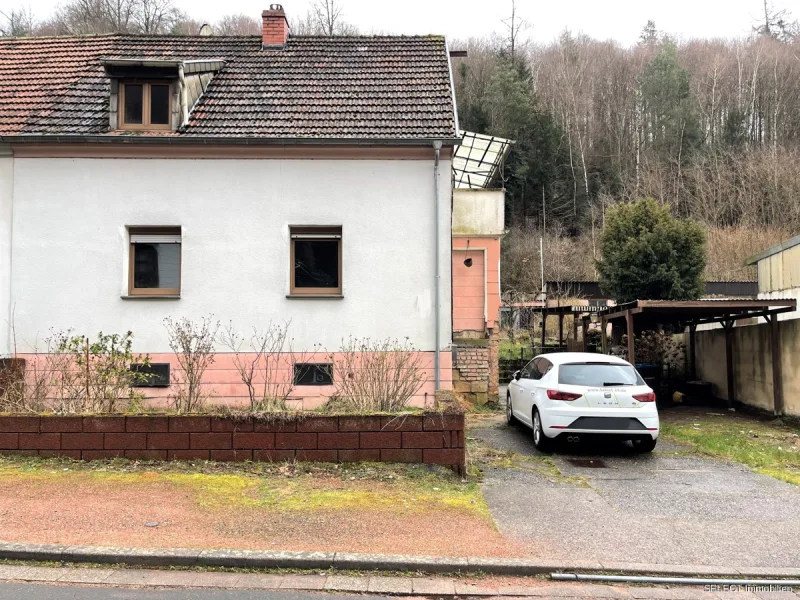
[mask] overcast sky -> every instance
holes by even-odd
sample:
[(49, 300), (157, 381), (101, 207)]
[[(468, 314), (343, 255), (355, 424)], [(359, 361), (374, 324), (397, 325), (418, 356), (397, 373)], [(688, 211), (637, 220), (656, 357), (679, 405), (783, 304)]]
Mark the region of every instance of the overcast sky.
[[(731, 37), (747, 35), (756, 19), (763, 14), (763, 0), (560, 0), (517, 0), (518, 10), (531, 25), (527, 33), (537, 42), (549, 42), (567, 27), (575, 33), (583, 32), (599, 39), (613, 38), (626, 45), (635, 43), (642, 28), (648, 19), (654, 20), (659, 29), (680, 37)], [(410, 34), (441, 33), (457, 38), (482, 35), (503, 31), (502, 19), (510, 13), (511, 0), (339, 0), (343, 8), (343, 17), (366, 32), (373, 31)], [(174, 0), (180, 9), (201, 20), (213, 21), (224, 14), (238, 12), (259, 16), (262, 9), (268, 7), (269, 0)], [(37, 18), (44, 18), (61, 0), (0, 0), (0, 7), (30, 6)], [(313, 0), (284, 0), (282, 4), (290, 18), (305, 13)], [(800, 17), (800, 0), (773, 0), (776, 7), (790, 9), (796, 18)]]

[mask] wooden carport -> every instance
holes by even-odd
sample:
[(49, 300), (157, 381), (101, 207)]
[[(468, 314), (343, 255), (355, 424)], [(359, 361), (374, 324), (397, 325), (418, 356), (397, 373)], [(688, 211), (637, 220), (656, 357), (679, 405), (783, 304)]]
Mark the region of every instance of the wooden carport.
[(635, 362), (635, 331), (655, 330), (662, 325), (673, 325), (680, 328), (689, 327), (689, 354), (690, 376), (693, 380), (696, 376), (695, 353), (695, 337), (698, 325), (720, 323), (725, 331), (726, 341), (726, 360), (728, 396), (728, 407), (735, 403), (735, 377), (733, 361), (733, 329), (735, 321), (751, 318), (763, 317), (770, 325), (773, 383), (773, 404), (775, 415), (783, 412), (783, 389), (778, 314), (796, 310), (796, 299), (757, 300), (738, 299), (707, 299), (709, 300), (681, 301), (639, 300), (609, 308), (600, 313), (602, 349), (604, 354), (608, 352), (607, 322), (623, 318), (626, 324), (628, 357), (630, 362)]

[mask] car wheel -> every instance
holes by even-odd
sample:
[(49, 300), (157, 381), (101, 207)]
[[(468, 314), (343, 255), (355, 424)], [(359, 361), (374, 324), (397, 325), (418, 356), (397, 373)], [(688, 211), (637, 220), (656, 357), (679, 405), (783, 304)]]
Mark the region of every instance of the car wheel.
[(513, 414), (513, 409), (512, 400), (510, 392), (507, 392), (506, 409), (506, 416), (508, 425), (514, 425), (517, 421), (516, 417)]
[(534, 407), (532, 423), (533, 421), (533, 438), (536, 449), (542, 452), (549, 452), (552, 447), (552, 440), (544, 435), (542, 424), (538, 409)]
[(643, 453), (647, 453), (652, 452), (655, 448), (657, 443), (657, 439), (649, 438), (645, 438), (643, 439), (635, 440), (633, 444), (636, 452)]

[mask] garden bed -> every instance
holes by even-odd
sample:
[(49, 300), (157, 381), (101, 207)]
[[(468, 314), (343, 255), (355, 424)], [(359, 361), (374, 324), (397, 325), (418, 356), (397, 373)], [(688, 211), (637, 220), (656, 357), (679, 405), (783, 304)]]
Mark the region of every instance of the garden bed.
[(464, 414), (430, 412), (421, 414), (379, 415), (324, 415), (303, 413), (267, 415), (256, 417), (199, 415), (179, 416), (154, 414), (142, 415), (106, 415), (88, 416), (20, 415), (0, 416), (0, 453), (44, 457), (65, 457), (80, 460), (94, 460), (120, 457), (135, 460), (196, 460), (241, 461), (388, 462), (440, 464), (465, 472)]

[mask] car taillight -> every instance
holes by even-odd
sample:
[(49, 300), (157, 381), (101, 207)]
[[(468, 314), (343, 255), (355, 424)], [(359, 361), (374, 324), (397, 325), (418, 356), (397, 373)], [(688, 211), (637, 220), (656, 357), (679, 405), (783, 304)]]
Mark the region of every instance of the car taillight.
[(554, 390), (547, 390), (547, 394), (548, 398), (552, 400), (571, 401), (575, 400), (583, 396), (580, 394), (565, 392)]
[(649, 393), (641, 394), (637, 394), (633, 395), (633, 398), (641, 402), (656, 402), (656, 397), (655, 393), (651, 392)]

